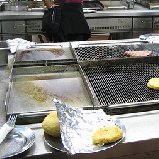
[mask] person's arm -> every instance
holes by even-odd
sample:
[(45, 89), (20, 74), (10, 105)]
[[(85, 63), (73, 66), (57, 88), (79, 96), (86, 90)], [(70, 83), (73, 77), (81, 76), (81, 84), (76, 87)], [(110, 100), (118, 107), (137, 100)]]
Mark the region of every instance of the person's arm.
[(53, 5), (51, 1), (49, 0), (43, 0), (43, 1), (47, 8), (51, 8)]

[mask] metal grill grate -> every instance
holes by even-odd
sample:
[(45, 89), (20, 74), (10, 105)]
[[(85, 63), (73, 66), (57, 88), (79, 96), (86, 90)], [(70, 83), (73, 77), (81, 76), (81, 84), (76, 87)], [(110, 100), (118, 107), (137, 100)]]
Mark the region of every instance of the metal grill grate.
[(91, 85), (98, 99), (100, 104), (104, 106), (116, 104), (128, 103), (139, 102), (143, 102), (151, 100), (158, 100), (159, 98), (159, 91), (157, 91), (147, 88), (147, 83), (150, 78), (155, 77), (159, 77), (159, 64), (155, 64), (151, 63), (152, 64), (144, 63), (139, 63), (131, 64), (131, 63), (128, 65), (121, 65), (123, 64), (118, 65), (114, 64), (108, 67), (102, 66), (88, 67), (83, 68), (83, 70)]
[(75, 51), (74, 50), (77, 60), (83, 61), (86, 60), (97, 60), (104, 59), (119, 58), (123, 58), (124, 56), (124, 52), (129, 50), (133, 51), (137, 51), (146, 50), (152, 51), (152, 55), (154, 56), (159, 55), (159, 45), (157, 44), (133, 44), (129, 45), (114, 45), (98, 46), (80, 47), (74, 49)]

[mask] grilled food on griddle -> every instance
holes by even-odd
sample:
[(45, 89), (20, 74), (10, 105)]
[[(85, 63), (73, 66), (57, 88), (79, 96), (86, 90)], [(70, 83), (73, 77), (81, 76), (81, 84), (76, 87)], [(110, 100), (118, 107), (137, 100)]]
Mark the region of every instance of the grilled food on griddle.
[(42, 123), (42, 127), (44, 130), (44, 132), (54, 137), (60, 137), (60, 128), (59, 121), (56, 110), (55, 112), (52, 112), (45, 117), (43, 122)]
[(123, 137), (123, 133), (121, 129), (117, 126), (111, 126), (109, 127), (103, 127), (98, 129), (93, 133), (92, 140), (93, 140), (93, 144), (98, 145), (102, 145), (115, 142), (117, 141)]
[(153, 51), (144, 50), (146, 51), (125, 51), (124, 56), (133, 57), (142, 57), (151, 56), (152, 52)]
[(147, 86), (147, 87), (155, 90), (159, 90), (159, 78), (152, 78), (148, 81)]

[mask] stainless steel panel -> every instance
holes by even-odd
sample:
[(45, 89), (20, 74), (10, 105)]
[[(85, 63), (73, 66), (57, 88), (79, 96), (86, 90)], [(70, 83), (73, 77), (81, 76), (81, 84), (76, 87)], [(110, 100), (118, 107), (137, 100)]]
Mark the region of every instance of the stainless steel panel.
[(48, 61), (55, 60), (59, 60), (76, 59), (73, 56), (72, 51), (70, 47), (70, 44), (66, 42), (67, 43), (43, 43), (37, 44), (33, 46), (29, 49), (21, 50), (16, 53), (15, 61), (14, 65), (15, 64), (19, 62), (28, 62), (43, 61), (47, 60)]
[(21, 20), (23, 21), (2, 21), (2, 33), (6, 33), (9, 34), (7, 33), (18, 34), (25, 33), (25, 21)]
[(93, 31), (101, 31), (110, 32), (120, 30), (131, 30), (132, 28), (132, 18), (99, 18), (97, 19), (87, 19), (88, 24), (92, 32)]
[(148, 28), (152, 28), (152, 24), (153, 22), (152, 18), (147, 17), (145, 18), (133, 18), (133, 29), (140, 29), (144, 28), (144, 29)]
[(7, 114), (15, 113), (19, 113), (38, 112), (43, 111), (56, 110), (56, 108), (52, 101), (54, 97), (55, 98), (59, 99), (69, 105), (76, 107), (93, 107), (93, 105), (82, 78), (78, 70), (77, 65), (52, 65), (54, 66), (32, 67), (22, 67), (14, 68), (12, 73), (12, 81), (9, 90), (7, 94), (6, 105)]
[(26, 32), (29, 33), (38, 33), (43, 31), (41, 31), (42, 27), (42, 20), (27, 20), (26, 23), (27, 28), (26, 26)]

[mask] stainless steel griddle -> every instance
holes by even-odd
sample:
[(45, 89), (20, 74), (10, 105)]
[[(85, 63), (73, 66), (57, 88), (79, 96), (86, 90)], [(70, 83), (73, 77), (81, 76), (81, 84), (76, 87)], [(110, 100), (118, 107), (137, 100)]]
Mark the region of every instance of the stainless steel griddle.
[[(43, 117), (51, 111), (56, 110), (56, 108), (53, 103), (53, 99), (56, 98), (74, 107), (94, 107), (90, 97), (87, 89), (86, 88), (82, 78), (79, 72), (78, 67), (76, 64), (63, 65), (59, 65), (45, 66), (23, 67), (19, 67), (13, 68), (9, 89), (7, 93), (6, 103), (6, 107), (7, 115), (12, 114), (20, 114), (21, 118), (26, 118), (26, 123), (31, 122), (40, 122), (39, 116), (43, 116)], [(29, 120), (33, 117), (32, 121)]]

